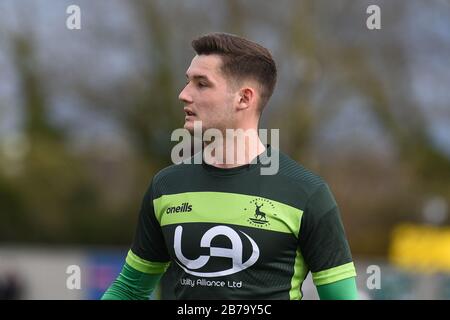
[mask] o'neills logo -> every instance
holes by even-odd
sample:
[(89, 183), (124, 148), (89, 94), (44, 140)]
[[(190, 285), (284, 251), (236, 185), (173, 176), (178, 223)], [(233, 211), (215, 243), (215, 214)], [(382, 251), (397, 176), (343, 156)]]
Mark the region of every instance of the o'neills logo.
[(179, 213), (190, 212), (192, 211), (192, 205), (186, 202), (179, 206), (177, 206), (169, 207), (166, 211), (167, 214), (175, 213)]

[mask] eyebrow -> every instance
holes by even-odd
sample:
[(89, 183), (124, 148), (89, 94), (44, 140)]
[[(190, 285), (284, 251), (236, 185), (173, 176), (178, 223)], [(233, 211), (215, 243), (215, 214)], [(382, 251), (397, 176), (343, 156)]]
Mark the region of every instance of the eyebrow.
[[(205, 80), (209, 82), (211, 82), (211, 80), (205, 75), (195, 75), (191, 77), (196, 80)], [(186, 73), (186, 78), (189, 79), (189, 75), (187, 74)]]

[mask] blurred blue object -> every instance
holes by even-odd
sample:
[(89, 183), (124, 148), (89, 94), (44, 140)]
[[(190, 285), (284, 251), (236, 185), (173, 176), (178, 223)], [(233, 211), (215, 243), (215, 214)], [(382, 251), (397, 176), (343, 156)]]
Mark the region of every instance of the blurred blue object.
[(91, 300), (96, 300), (100, 299), (105, 291), (115, 279), (122, 269), (125, 259), (123, 252), (117, 253), (93, 252), (89, 252), (86, 261), (87, 261), (86, 270), (87, 268), (86, 286), (85, 284), (86, 299)]

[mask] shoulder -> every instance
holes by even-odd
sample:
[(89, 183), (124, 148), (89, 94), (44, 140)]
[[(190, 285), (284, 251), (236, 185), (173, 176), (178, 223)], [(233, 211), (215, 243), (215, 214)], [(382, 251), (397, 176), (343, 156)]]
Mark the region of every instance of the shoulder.
[(176, 176), (182, 175), (183, 171), (185, 171), (188, 169), (187, 165), (183, 164), (173, 164), (162, 169), (155, 174), (153, 178), (153, 185), (158, 185), (163, 182), (168, 178)]
[(193, 163), (180, 163), (178, 164), (173, 164), (162, 169), (156, 173), (153, 177), (151, 184), (151, 188), (153, 196), (157, 197), (163, 194), (169, 194), (179, 189), (178, 187), (182, 182), (186, 180), (193, 181), (198, 174), (201, 166)]
[(199, 167), (194, 160), (198, 154), (196, 154), (186, 159), (179, 163), (173, 164), (162, 169), (155, 174), (153, 178), (153, 183), (158, 184), (169, 178), (176, 178), (185, 176), (188, 173), (194, 171), (196, 167)]
[(317, 212), (326, 212), (336, 207), (337, 204), (333, 194), (328, 184), (324, 178), (295, 161), (285, 154), (280, 152), (280, 164), (279, 175), (284, 183), (292, 187), (303, 200), (302, 210), (317, 215)]
[(328, 188), (326, 181), (321, 176), (307, 168), (302, 165), (285, 154), (280, 151), (280, 161), (279, 176), (302, 189), (309, 196), (311, 196), (319, 190), (324, 188)]

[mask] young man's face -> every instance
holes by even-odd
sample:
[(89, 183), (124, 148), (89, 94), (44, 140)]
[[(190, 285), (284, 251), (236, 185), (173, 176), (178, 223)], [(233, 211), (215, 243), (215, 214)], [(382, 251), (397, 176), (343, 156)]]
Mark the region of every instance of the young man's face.
[(221, 130), (228, 128), (234, 128), (234, 101), (235, 93), (233, 93), (228, 81), (224, 76), (220, 69), (222, 61), (220, 56), (212, 54), (213, 55), (198, 55), (194, 57), (186, 73), (187, 79), (187, 83), (183, 90), (179, 93), (179, 99), (184, 103), (185, 119), (184, 128), (193, 133), (194, 127), (194, 121), (202, 121), (203, 130), (214, 128)]

